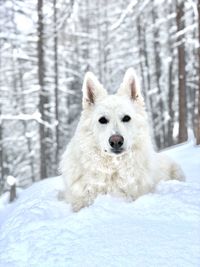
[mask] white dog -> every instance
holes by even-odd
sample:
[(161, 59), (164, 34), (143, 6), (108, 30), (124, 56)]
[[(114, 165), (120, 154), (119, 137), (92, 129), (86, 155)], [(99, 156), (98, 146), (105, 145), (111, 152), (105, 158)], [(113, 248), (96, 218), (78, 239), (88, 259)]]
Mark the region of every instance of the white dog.
[(73, 211), (77, 211), (84, 207), (89, 206), (99, 194), (109, 194), (123, 197), (128, 200), (134, 200), (138, 197), (144, 194), (152, 191), (160, 180), (167, 180), (171, 179), (184, 180), (184, 175), (181, 169), (177, 164), (167, 157), (158, 153), (153, 150), (148, 127), (147, 115), (137, 79), (133, 69), (128, 69), (123, 81), (116, 95), (108, 95), (106, 91), (92, 73), (88, 72), (85, 76), (83, 87), (83, 109), (80, 120), (74, 136), (68, 146), (61, 162), (61, 168), (66, 187), (64, 195), (67, 202), (71, 203)]

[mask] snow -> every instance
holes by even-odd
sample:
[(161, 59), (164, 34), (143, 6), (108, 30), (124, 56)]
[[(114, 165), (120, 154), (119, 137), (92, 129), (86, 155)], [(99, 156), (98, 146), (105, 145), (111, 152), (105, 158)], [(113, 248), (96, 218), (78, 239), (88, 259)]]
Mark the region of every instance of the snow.
[(23, 114), (23, 113), (16, 115), (8, 114), (0, 115), (0, 121), (3, 120), (21, 120), (23, 121), (34, 120), (40, 123), (41, 124), (45, 125), (47, 128), (52, 129), (59, 123), (57, 121), (53, 121), (55, 122), (51, 124), (46, 121), (42, 120), (41, 118), (41, 114), (37, 111), (32, 114)]
[(16, 179), (16, 178), (10, 175), (8, 176), (7, 177), (7, 181), (8, 185), (12, 186), (15, 185), (17, 180)]
[(76, 213), (72, 213), (68, 205), (57, 199), (58, 192), (62, 187), (62, 179), (58, 177), (44, 180), (35, 184), (21, 193), (17, 201), (12, 204), (0, 205), (0, 267), (78, 267), (82, 266), (93, 267), (107, 266), (112, 267), (155, 267), (160, 266), (169, 267), (200, 267), (200, 261), (200, 147), (196, 147), (190, 142), (164, 151), (179, 162), (185, 171), (187, 178), (185, 183), (174, 181), (162, 182), (157, 187), (156, 192), (148, 194), (131, 203), (127, 203), (122, 200), (108, 196), (100, 196), (93, 205)]

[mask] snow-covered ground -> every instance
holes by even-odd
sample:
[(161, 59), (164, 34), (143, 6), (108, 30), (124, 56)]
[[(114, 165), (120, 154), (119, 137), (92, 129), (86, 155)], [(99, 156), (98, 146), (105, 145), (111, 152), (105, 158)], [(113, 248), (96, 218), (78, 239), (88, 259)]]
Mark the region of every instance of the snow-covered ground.
[(72, 213), (68, 205), (61, 201), (57, 201), (57, 193), (62, 187), (62, 182), (60, 177), (48, 179), (37, 183), (22, 192), (16, 202), (7, 206), (0, 205), (0, 267), (108, 267), (200, 267), (200, 147), (194, 147), (191, 142), (165, 151), (169, 155), (174, 158), (182, 165), (188, 179), (184, 184), (176, 181), (164, 182), (158, 185), (156, 192), (144, 196), (132, 203), (127, 203), (122, 200), (105, 196), (99, 197), (91, 207), (83, 209), (77, 213)]

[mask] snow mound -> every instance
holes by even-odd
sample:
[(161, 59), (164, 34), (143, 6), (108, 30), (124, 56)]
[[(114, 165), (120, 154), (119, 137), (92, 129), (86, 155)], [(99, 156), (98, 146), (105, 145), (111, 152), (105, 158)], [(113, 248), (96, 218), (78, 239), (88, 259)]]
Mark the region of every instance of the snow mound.
[(62, 179), (58, 177), (44, 180), (35, 184), (22, 192), (15, 203), (5, 206), (0, 210), (0, 267), (101, 267), (105, 266), (114, 267), (155, 267), (159, 266), (196, 267), (200, 266), (200, 160), (200, 148), (188, 143), (164, 152), (180, 162), (187, 176), (187, 181), (183, 183), (176, 181), (163, 182), (159, 184), (155, 193), (148, 194), (131, 203), (127, 203), (120, 199), (104, 196), (98, 197), (94, 204), (88, 208), (83, 209), (77, 213), (72, 213), (69, 206), (62, 201), (57, 200), (58, 191), (62, 188)]

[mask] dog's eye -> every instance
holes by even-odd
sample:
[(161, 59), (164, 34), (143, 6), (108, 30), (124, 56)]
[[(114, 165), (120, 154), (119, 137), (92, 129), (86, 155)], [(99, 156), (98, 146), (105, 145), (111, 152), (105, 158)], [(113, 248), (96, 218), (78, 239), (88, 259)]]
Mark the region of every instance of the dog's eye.
[(129, 122), (131, 119), (132, 118), (128, 115), (126, 115), (122, 118), (122, 122)]
[(103, 124), (107, 124), (109, 122), (108, 119), (104, 118), (106, 117), (102, 117), (99, 119), (99, 123)]

